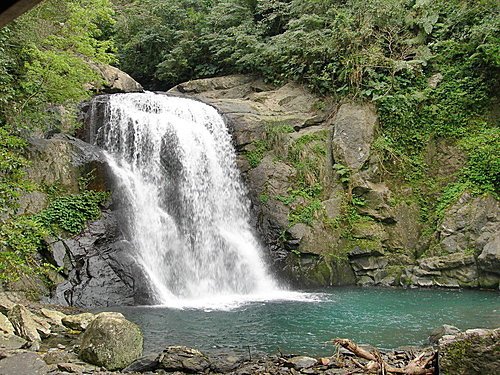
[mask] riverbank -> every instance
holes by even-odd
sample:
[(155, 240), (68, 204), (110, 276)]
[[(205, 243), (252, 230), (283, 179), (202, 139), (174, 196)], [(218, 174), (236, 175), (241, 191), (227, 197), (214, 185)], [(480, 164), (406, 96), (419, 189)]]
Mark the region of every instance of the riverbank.
[(281, 353), (273, 355), (252, 352), (242, 353), (203, 352), (189, 347), (176, 345), (157, 348), (157, 352), (142, 357), (143, 336), (138, 327), (118, 312), (104, 312), (96, 314), (73, 308), (28, 302), (15, 293), (0, 293), (0, 371), (1, 375), (36, 374), (98, 374), (131, 373), (163, 374), (168, 373), (243, 374), (337, 374), (368, 373), (381, 363), (402, 371), (419, 356), (425, 359), (421, 373), (434, 374), (439, 365), (442, 374), (493, 374), (500, 363), (499, 344), (500, 329), (493, 330), (479, 329), (464, 332), (448, 327), (436, 332), (433, 338), (434, 346), (401, 348), (388, 351), (380, 351), (375, 348), (362, 346), (360, 350), (346, 350), (338, 342), (334, 345), (332, 336), (330, 356), (314, 357)]

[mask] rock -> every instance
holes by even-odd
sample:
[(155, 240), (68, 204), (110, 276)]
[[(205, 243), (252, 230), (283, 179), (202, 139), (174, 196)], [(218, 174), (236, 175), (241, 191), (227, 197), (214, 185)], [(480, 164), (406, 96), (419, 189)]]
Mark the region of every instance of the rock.
[(439, 359), (439, 369), (440, 373), (454, 375), (454, 374), (481, 375), (493, 375), (497, 374), (500, 367), (500, 329), (494, 330), (471, 330), (452, 336), (446, 336), (440, 340), (438, 349)]
[(428, 339), (429, 343), (433, 345), (437, 344), (442, 337), (446, 335), (455, 335), (461, 332), (457, 327), (450, 325), (445, 324), (433, 330), (430, 335)]
[(8, 313), (15, 305), (19, 303), (20, 299), (20, 298), (16, 293), (8, 292), (0, 292), (0, 313), (4, 314), (8, 314)]
[(41, 338), (38, 329), (40, 325), (33, 319), (33, 314), (27, 310), (24, 306), (20, 305), (15, 305), (11, 310), (8, 315), (8, 317), (14, 328), (16, 335), (17, 335), (29, 341), (34, 342), (40, 342)]
[(123, 373), (134, 373), (138, 372), (140, 373), (157, 370), (159, 363), (157, 359), (158, 355), (148, 355), (150, 356), (145, 356), (138, 359), (122, 370)]
[(116, 370), (125, 368), (134, 361), (141, 357), (143, 348), (143, 336), (138, 326), (124, 318), (121, 314), (113, 313), (101, 313), (92, 321), (83, 335), (79, 355), (81, 359), (87, 362), (98, 366), (102, 366), (109, 370)]
[(26, 340), (16, 335), (12, 334), (7, 334), (3, 332), (0, 332), (0, 348), (11, 350), (14, 350), (26, 347), (28, 343)]
[(489, 241), (484, 246), (482, 251), (478, 258), (478, 265), (482, 271), (490, 272), (491, 273), (500, 274), (500, 231), (492, 235)]
[(70, 373), (82, 374), (86, 369), (86, 367), (84, 366), (72, 363), (58, 363), (57, 365), (58, 369), (65, 372)]
[(41, 308), (40, 313), (44, 316), (49, 319), (50, 322), (55, 325), (59, 326), (63, 326), (62, 319), (67, 317), (67, 315), (61, 312), (44, 308)]
[(31, 375), (43, 375), (48, 374), (49, 368), (37, 353), (27, 352), (25, 353), (19, 353), (12, 356), (4, 359), (0, 361), (0, 374), (5, 375), (18, 375), (22, 374)]
[(211, 370), (220, 373), (230, 373), (234, 371), (240, 365), (244, 362), (244, 359), (241, 357), (233, 355), (218, 355), (220, 356), (211, 357)]
[(44, 361), (49, 365), (57, 364), (62, 363), (66, 363), (78, 361), (78, 358), (75, 353), (66, 351), (64, 350), (59, 350), (51, 348), (43, 357)]
[(289, 359), (286, 361), (290, 364), (296, 369), (299, 370), (306, 369), (314, 366), (319, 362), (315, 359), (310, 357), (304, 356), (297, 356)]
[(332, 122), (334, 131), (332, 141), (332, 150), (335, 163), (344, 165), (352, 171), (355, 172), (361, 169), (361, 168), (369, 158), (371, 145), (374, 139), (375, 130), (378, 120), (374, 107), (366, 104), (362, 105), (358, 104), (342, 104)]
[(104, 81), (103, 86), (97, 86), (96, 89), (101, 92), (108, 93), (118, 93), (139, 92), (143, 92), (144, 90), (142, 86), (126, 73), (115, 67), (109, 65), (103, 64), (91, 64), (91, 67), (99, 73), (100, 73)]
[(80, 314), (72, 315), (68, 315), (61, 319), (61, 321), (64, 326), (73, 330), (81, 331), (85, 331), (91, 322), (95, 319), (95, 315), (91, 313), (82, 313)]
[(58, 304), (85, 307), (103, 307), (117, 305), (125, 305), (144, 304), (152, 301), (142, 270), (135, 260), (133, 250), (130, 243), (124, 239), (120, 223), (117, 218), (119, 214), (104, 209), (99, 220), (89, 223), (86, 229), (79, 235), (63, 241), (67, 254), (69, 267), (65, 271), (68, 276), (67, 280), (57, 286), (51, 302)]
[(8, 319), (4, 314), (0, 313), (0, 331), (1, 331), (8, 334), (14, 334), (14, 328), (11, 323)]
[(163, 351), (158, 358), (161, 368), (167, 371), (181, 371), (191, 373), (199, 373), (203, 372), (210, 367), (210, 362), (207, 356), (197, 350), (183, 346), (170, 346)]

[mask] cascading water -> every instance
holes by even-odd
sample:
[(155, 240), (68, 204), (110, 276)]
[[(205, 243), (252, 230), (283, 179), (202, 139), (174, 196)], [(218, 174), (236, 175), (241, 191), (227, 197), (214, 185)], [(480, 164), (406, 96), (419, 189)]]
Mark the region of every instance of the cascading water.
[(118, 188), (127, 208), (127, 222), (130, 239), (136, 252), (137, 260), (147, 276), (158, 303), (174, 306), (189, 306), (191, 301), (212, 301), (218, 298), (249, 298), (276, 293), (283, 295), (267, 271), (261, 255), (261, 250), (249, 224), (248, 206), (235, 162), (235, 154), (227, 128), (222, 118), (215, 109), (198, 101), (152, 93), (112, 94), (107, 105), (105, 124), (99, 129), (95, 142), (105, 150), (107, 159), (118, 184)]

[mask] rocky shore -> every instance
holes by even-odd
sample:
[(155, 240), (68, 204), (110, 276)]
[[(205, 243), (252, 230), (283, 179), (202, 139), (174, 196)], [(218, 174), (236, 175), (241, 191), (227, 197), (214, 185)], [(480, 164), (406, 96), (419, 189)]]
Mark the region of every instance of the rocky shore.
[[(319, 358), (297, 355), (272, 355), (204, 353), (196, 349), (180, 346), (172, 346), (157, 349), (159, 353), (143, 356), (143, 336), (138, 326), (128, 320), (120, 313), (112, 312), (92, 313), (73, 308), (29, 302), (18, 294), (5, 292), (0, 294), (0, 375), (38, 374), (108, 374), (121, 373), (144, 374), (250, 374), (361, 374), (376, 373), (379, 365), (399, 370), (404, 374), (415, 359), (426, 358), (421, 374), (493, 374), (500, 366), (500, 346), (498, 341), (500, 330), (475, 329), (462, 332), (453, 326), (444, 326), (435, 330), (429, 338), (431, 346), (425, 348), (411, 347), (385, 352), (373, 348), (358, 346), (347, 340), (332, 341), (332, 357)], [(355, 348), (338, 343), (352, 343)]]

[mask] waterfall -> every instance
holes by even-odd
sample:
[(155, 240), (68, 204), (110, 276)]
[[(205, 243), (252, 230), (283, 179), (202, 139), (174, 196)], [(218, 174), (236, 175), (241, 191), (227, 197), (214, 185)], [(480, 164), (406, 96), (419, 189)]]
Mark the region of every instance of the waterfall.
[(249, 205), (235, 162), (236, 157), (229, 132), (220, 114), (212, 107), (197, 101), (153, 93), (111, 94), (105, 113), (105, 122), (98, 130), (95, 143), (104, 149), (108, 163), (117, 183), (117, 189), (126, 208), (126, 223), (129, 239), (136, 252), (135, 257), (143, 269), (158, 303), (174, 306), (185, 305), (187, 301), (208, 300), (228, 296), (247, 296), (268, 294), (280, 291), (268, 272), (262, 258), (262, 250), (249, 223)]

